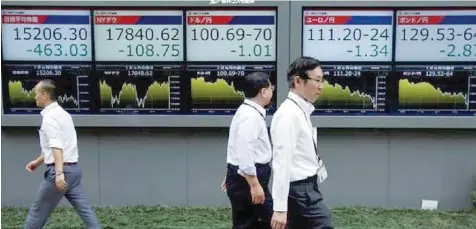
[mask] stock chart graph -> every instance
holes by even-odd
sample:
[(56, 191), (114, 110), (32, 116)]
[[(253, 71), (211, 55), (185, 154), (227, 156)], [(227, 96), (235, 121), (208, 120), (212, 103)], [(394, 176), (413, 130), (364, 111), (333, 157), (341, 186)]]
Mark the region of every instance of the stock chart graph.
[[(190, 75), (190, 85), (191, 91), (190, 102), (192, 112), (197, 113), (205, 112), (204, 113), (214, 114), (222, 112), (227, 113), (232, 112), (238, 108), (245, 98), (243, 91), (245, 77), (246, 75), (256, 71), (261, 71), (270, 75), (270, 78), (274, 77), (274, 66), (270, 65), (194, 65), (190, 65), (187, 69)], [(276, 82), (272, 78), (271, 82)]]
[(40, 64), (36, 65), (28, 64), (13, 64), (4, 66), (3, 73), (3, 79), (7, 86), (5, 113), (39, 113), (41, 109), (37, 107), (35, 100), (35, 92), (34, 88), (40, 80), (48, 79), (52, 80), (55, 84), (57, 92), (56, 97), (58, 104), (62, 106), (67, 111), (73, 113), (80, 113), (90, 111), (90, 97), (88, 80), (90, 69), (90, 65), (50, 65)]
[(473, 70), (463, 66), (441, 66), (437, 67), (429, 66), (397, 66), (398, 88), (398, 109), (400, 113), (438, 114), (445, 113), (451, 114), (466, 113), (474, 112), (475, 99), (473, 94), (476, 90), (476, 85), (471, 81), (476, 81)]
[(102, 65), (97, 68), (100, 69), (99, 86), (99, 101), (100, 111), (104, 113), (110, 112), (115, 113), (155, 113), (161, 111), (176, 111), (180, 109), (180, 66), (135, 65), (110, 66)]
[(356, 113), (385, 112), (386, 100), (387, 79), (389, 67), (385, 66), (359, 66), (337, 65), (328, 65), (323, 67), (324, 77), (324, 90), (315, 103), (316, 113), (321, 114), (337, 114)]

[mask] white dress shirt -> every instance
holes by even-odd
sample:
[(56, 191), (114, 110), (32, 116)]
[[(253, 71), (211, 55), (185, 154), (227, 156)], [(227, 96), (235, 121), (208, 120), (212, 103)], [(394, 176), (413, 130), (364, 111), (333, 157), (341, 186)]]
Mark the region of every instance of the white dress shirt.
[(314, 145), (313, 137), (314, 131), (310, 117), (311, 114), (315, 109), (313, 105), (294, 93), (289, 91), (288, 97), (279, 107), (273, 117), (271, 125), (271, 136), (273, 144), (273, 160), (272, 164), (273, 172), (273, 182), (272, 186), (273, 206), (274, 211), (287, 211), (287, 207), (290, 182), (295, 181), (302, 180), (315, 175), (319, 166), (318, 159)]
[(245, 99), (244, 103), (238, 108), (232, 120), (229, 131), (229, 135), (227, 151), (227, 163), (234, 165), (239, 167), (238, 172), (241, 175), (256, 175), (256, 171), (255, 164), (266, 164), (271, 160), (272, 154), (271, 146), (265, 119), (266, 114), (266, 110), (258, 104), (248, 99)]
[(41, 112), (42, 118), (42, 123), (39, 132), (41, 150), (44, 157), (44, 163), (49, 164), (54, 163), (54, 157), (51, 148), (58, 148), (63, 150), (63, 158), (64, 162), (74, 163), (78, 161), (79, 155), (78, 157), (77, 136), (73, 121), (71, 115), (67, 112), (56, 102), (47, 105)]

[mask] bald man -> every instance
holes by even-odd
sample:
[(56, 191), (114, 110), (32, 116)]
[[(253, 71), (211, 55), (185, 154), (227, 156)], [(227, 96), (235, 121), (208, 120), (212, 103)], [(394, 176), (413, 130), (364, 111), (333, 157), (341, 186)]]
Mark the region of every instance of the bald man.
[(83, 193), (81, 182), (82, 174), (78, 162), (78, 157), (77, 136), (71, 115), (64, 110), (56, 101), (56, 88), (53, 81), (48, 80), (44, 80), (35, 85), (35, 95), (36, 105), (41, 108), (42, 122), (39, 132), (41, 151), (41, 155), (36, 159), (30, 162), (26, 166), (26, 170), (32, 172), (40, 165), (44, 163), (46, 167), (44, 178), (37, 192), (36, 197), (31, 206), (24, 227), (26, 229), (39, 229), (43, 228), (47, 220), (64, 195), (74, 207), (86, 225), (87, 229), (100, 229), (101, 227), (96, 215)]

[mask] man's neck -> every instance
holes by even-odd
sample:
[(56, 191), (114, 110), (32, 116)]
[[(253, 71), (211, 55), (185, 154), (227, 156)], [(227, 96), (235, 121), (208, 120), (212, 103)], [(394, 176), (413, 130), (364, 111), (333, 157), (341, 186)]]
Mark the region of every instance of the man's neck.
[(309, 102), (309, 101), (304, 95), (304, 93), (302, 93), (294, 88), (291, 88), (290, 91), (302, 98), (304, 100)]
[(250, 98), (249, 100), (254, 102), (264, 108), (265, 107), (264, 103), (259, 100), (261, 99), (254, 97), (256, 98)]
[(43, 108), (43, 109), (47, 107), (51, 104), (55, 102), (53, 101), (49, 101), (47, 102), (46, 102), (44, 107)]

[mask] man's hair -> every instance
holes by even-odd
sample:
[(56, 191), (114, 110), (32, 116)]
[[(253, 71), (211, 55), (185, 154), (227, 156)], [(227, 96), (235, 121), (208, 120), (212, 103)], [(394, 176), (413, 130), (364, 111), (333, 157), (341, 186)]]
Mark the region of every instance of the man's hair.
[(270, 86), (270, 82), (268, 74), (261, 72), (255, 72), (245, 76), (243, 88), (243, 91), (245, 98), (251, 98), (256, 97), (259, 93), (261, 89), (266, 88)]
[(290, 88), (294, 88), (294, 78), (296, 75), (305, 80), (309, 79), (308, 72), (309, 71), (315, 69), (316, 67), (320, 67), (320, 64), (318, 60), (314, 58), (303, 56), (305, 57), (300, 57), (294, 60), (289, 67), (287, 73), (287, 77), (288, 83)]
[(53, 80), (47, 79), (43, 79), (45, 80), (41, 80), (38, 85), (40, 91), (47, 93), (51, 101), (56, 101), (56, 88), (55, 83)]

